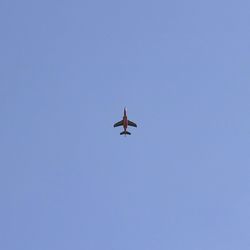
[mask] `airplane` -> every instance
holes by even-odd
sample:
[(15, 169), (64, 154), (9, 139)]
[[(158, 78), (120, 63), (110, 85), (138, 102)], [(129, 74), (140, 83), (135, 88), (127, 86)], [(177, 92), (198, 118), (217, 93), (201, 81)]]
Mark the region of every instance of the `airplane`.
[(127, 127), (130, 126), (137, 127), (137, 125), (133, 122), (129, 120), (128, 121), (127, 115), (127, 111), (125, 107), (124, 109), (124, 113), (123, 120), (120, 121), (114, 124), (114, 127), (123, 126), (124, 130), (124, 131), (121, 132), (120, 135), (131, 135), (131, 133), (127, 131)]

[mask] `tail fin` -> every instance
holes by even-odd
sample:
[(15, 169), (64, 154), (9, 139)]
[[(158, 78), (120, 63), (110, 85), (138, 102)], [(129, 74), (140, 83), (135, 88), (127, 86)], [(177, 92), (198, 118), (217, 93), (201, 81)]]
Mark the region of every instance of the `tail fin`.
[(131, 133), (127, 131), (124, 131), (119, 134), (121, 135), (131, 135)]

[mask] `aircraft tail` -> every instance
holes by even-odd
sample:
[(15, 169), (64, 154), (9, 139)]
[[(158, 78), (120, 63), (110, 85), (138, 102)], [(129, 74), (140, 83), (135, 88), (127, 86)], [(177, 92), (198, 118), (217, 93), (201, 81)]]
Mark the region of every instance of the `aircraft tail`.
[(119, 134), (121, 135), (131, 135), (131, 133), (127, 131), (124, 131)]

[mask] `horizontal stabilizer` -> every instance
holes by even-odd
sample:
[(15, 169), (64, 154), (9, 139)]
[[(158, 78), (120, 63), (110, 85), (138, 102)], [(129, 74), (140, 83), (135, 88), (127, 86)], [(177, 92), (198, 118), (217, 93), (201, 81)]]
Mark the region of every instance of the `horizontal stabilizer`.
[(127, 131), (124, 131), (119, 134), (121, 135), (131, 135), (131, 133)]

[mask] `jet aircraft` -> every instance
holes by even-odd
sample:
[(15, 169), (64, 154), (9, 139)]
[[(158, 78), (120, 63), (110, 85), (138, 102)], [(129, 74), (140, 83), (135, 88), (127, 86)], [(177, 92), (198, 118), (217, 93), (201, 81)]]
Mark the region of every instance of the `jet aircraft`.
[(124, 130), (124, 131), (121, 132), (120, 135), (131, 135), (131, 133), (127, 131), (127, 127), (130, 126), (137, 127), (137, 125), (133, 122), (129, 120), (128, 120), (127, 116), (127, 112), (126, 108), (124, 108), (124, 112), (123, 119), (120, 121), (114, 124), (114, 127), (123, 126)]

